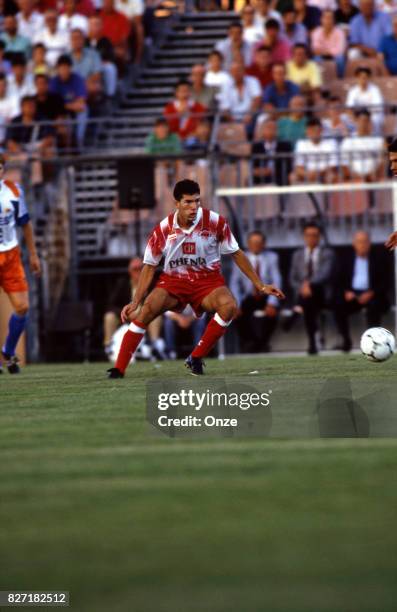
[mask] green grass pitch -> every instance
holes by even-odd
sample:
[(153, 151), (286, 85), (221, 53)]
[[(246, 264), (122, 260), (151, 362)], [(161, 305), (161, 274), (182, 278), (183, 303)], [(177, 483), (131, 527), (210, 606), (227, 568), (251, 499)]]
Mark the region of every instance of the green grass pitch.
[[(134, 365), (122, 382), (104, 379), (105, 364), (30, 366), (17, 378), (4, 373), (0, 379), (0, 518), (1, 590), (70, 590), (71, 609), (86, 612), (394, 612), (397, 608), (397, 441), (393, 439), (325, 439), (293, 440), (247, 439), (174, 440), (147, 435), (144, 408), (145, 379), (152, 377), (177, 377), (185, 374), (182, 362)], [(367, 364), (360, 355), (346, 357), (233, 359), (207, 362), (211, 375), (241, 375), (256, 368), (273, 379), (295, 376), (337, 376), (343, 373), (374, 378), (397, 376), (397, 357), (382, 365)]]

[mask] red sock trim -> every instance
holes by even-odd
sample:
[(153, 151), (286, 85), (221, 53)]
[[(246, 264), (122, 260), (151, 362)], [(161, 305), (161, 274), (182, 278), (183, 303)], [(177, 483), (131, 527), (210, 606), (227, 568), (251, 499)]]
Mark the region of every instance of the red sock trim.
[(193, 357), (201, 358), (206, 356), (211, 350), (216, 343), (227, 331), (228, 327), (220, 325), (213, 317), (208, 324), (204, 333), (198, 344), (191, 353)]

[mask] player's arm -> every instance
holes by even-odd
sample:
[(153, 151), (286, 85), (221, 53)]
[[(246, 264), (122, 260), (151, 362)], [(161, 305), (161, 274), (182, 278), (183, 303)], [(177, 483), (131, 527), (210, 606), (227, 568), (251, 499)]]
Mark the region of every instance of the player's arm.
[(128, 322), (130, 316), (141, 304), (146, 294), (153, 279), (156, 269), (157, 265), (144, 264), (140, 274), (137, 286), (134, 297), (131, 303), (127, 304), (122, 310), (121, 315), (121, 319), (123, 323)]
[(31, 221), (29, 221), (22, 226), (22, 230), (26, 245), (28, 250), (29, 256), (29, 263), (31, 271), (36, 275), (40, 275), (41, 271), (41, 266), (39, 258), (37, 253), (33, 228)]
[(253, 284), (257, 290), (263, 293), (270, 295), (274, 295), (280, 299), (284, 299), (285, 297), (284, 293), (278, 288), (273, 285), (269, 285), (263, 284), (258, 276), (255, 271), (249, 260), (243, 251), (240, 249), (233, 253), (232, 256), (236, 264), (245, 275)]
[(391, 250), (395, 249), (397, 246), (397, 231), (391, 234), (385, 244), (386, 248), (390, 249)]

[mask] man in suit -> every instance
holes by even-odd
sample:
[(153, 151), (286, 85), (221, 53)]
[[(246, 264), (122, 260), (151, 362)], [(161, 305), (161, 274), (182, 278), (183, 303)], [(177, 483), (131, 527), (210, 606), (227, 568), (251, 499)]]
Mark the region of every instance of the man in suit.
[(289, 142), (277, 140), (277, 123), (272, 119), (268, 119), (263, 124), (261, 128), (261, 133), (262, 139), (254, 143), (252, 148), (253, 162), (253, 174), (254, 184), (262, 184), (271, 183), (280, 185), (284, 185), (288, 184), (288, 178), (291, 171), (291, 166), (292, 148)]
[[(279, 300), (273, 296), (267, 296), (257, 292), (250, 281), (242, 275), (238, 268), (233, 268), (230, 284), (231, 291), (236, 297), (239, 307), (239, 316), (237, 320), (237, 326), (243, 351), (252, 352), (266, 352), (270, 350), (269, 344), (270, 338), (276, 328), (279, 308)], [(247, 242), (248, 249), (246, 253), (249, 260), (263, 283), (276, 284), (280, 288), (282, 282), (278, 262), (278, 254), (266, 249), (266, 237), (259, 231), (253, 231), (248, 235)]]
[(352, 345), (349, 326), (349, 319), (350, 315), (365, 308), (368, 327), (380, 326), (382, 317), (389, 308), (388, 290), (391, 289), (388, 285), (387, 264), (384, 254), (375, 252), (371, 245), (370, 237), (366, 231), (357, 231), (354, 236), (351, 251), (348, 255), (344, 254), (338, 264), (335, 275), (335, 318), (338, 330), (342, 337), (343, 343), (340, 348), (346, 352), (350, 352)]
[(334, 263), (334, 254), (332, 250), (321, 245), (321, 229), (316, 223), (310, 222), (305, 225), (303, 235), (305, 246), (295, 251), (292, 258), (289, 277), (289, 281), (295, 295), (295, 305), (294, 309), (295, 317), (298, 313), (303, 315), (309, 342), (308, 353), (315, 356), (319, 349), (319, 337), (318, 320), (321, 309), (325, 307), (329, 301), (332, 288), (331, 281)]

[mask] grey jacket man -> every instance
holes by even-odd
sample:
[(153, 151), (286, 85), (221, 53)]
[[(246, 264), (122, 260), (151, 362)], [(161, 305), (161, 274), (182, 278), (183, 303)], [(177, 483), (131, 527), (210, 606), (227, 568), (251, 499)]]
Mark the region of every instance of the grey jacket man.
[(331, 281), (334, 265), (334, 252), (328, 247), (320, 246), (313, 250), (313, 267), (311, 276), (309, 273), (309, 249), (305, 247), (297, 249), (293, 254), (290, 269), (289, 278), (289, 282), (294, 292), (296, 300), (299, 298), (299, 291), (303, 282), (308, 279), (312, 286), (323, 287), (326, 300), (331, 297), (332, 287)]
[[(258, 272), (261, 280), (264, 284), (273, 284), (281, 289), (282, 281), (277, 253), (270, 250), (266, 250), (258, 255), (254, 255), (253, 253), (246, 251), (247, 256), (254, 269)], [(229, 286), (239, 305), (249, 295), (253, 294), (254, 288), (249, 279), (234, 265)], [(269, 296), (267, 303), (276, 307), (279, 307), (279, 300), (274, 296)]]

